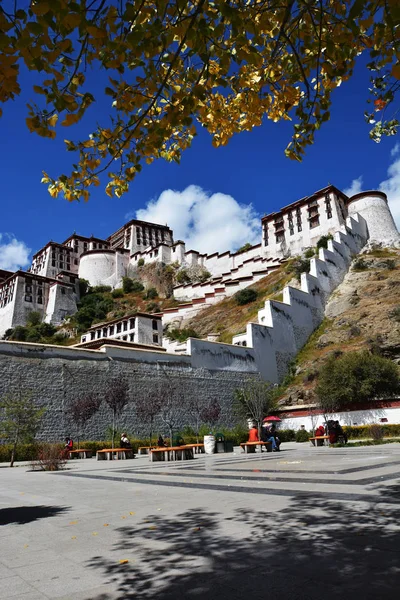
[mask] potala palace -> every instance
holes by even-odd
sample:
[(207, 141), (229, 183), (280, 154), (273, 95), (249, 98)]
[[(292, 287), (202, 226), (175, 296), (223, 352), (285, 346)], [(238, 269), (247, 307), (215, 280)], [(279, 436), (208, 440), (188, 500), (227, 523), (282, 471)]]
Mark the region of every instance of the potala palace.
[[(290, 363), (323, 319), (325, 306), (330, 294), (342, 281), (354, 256), (367, 244), (398, 245), (400, 238), (384, 193), (369, 190), (349, 197), (332, 185), (318, 191), (262, 218), (260, 225), (260, 243), (240, 253), (230, 252), (203, 254), (175, 239), (169, 226), (131, 220), (105, 240), (73, 234), (61, 243), (50, 242), (33, 256), (29, 271), (0, 272), (0, 336), (17, 325), (25, 325), (30, 310), (39, 311), (45, 322), (60, 326), (66, 317), (75, 313), (79, 299), (78, 279), (86, 279), (93, 286), (106, 285), (116, 288), (121, 286), (122, 277), (130, 274), (136, 265), (155, 262), (204, 267), (212, 276), (205, 282), (174, 287), (174, 296), (181, 304), (157, 314), (139, 313), (92, 326), (83, 336), (77, 346), (62, 346), (4, 341), (0, 342), (0, 392), (25, 382), (42, 401), (52, 403), (54, 410), (48, 417), (50, 436), (63, 435), (63, 406), (69, 395), (86, 390), (100, 392), (109, 377), (125, 376), (135, 391), (146, 389), (146, 382), (166, 375), (178, 379), (188, 388), (211, 398), (218, 397), (225, 408), (224, 421), (228, 424), (233, 391), (246, 378), (256, 376), (276, 384), (282, 380)], [(163, 328), (172, 321), (178, 322), (254, 283), (275, 270), (287, 257), (299, 255), (326, 234), (331, 234), (327, 248), (321, 248), (317, 257), (311, 259), (309, 273), (302, 273), (300, 287), (285, 286), (282, 301), (268, 300), (258, 314), (257, 322), (249, 322), (245, 331), (233, 337), (232, 344), (223, 344), (211, 335), (206, 339), (189, 338), (183, 352), (178, 353), (162, 337)]]

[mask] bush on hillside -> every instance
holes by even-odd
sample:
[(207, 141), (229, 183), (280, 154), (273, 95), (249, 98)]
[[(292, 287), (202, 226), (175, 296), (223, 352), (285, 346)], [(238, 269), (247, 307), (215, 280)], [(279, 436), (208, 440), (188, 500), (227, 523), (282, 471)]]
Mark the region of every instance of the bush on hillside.
[(121, 298), (124, 296), (124, 292), (122, 288), (117, 288), (113, 290), (111, 294), (114, 299)]
[(256, 291), (252, 289), (248, 288), (247, 288), (237, 292), (234, 296), (235, 300), (238, 305), (244, 305), (255, 301), (256, 300), (258, 295)]
[(332, 234), (328, 234), (320, 237), (316, 245), (317, 249), (323, 248), (326, 249), (328, 248), (328, 241), (333, 239), (333, 238)]
[(196, 338), (200, 337), (198, 333), (194, 329), (190, 328), (183, 328), (181, 329), (177, 328), (169, 330), (168, 329), (164, 332), (164, 336), (171, 340), (175, 340), (181, 342), (185, 342), (189, 337)]
[(242, 246), (236, 251), (236, 254), (240, 254), (249, 250), (253, 247), (251, 243), (247, 243)]
[(149, 313), (157, 313), (161, 312), (161, 309), (159, 304), (155, 302), (151, 302), (147, 304), (145, 310)]
[(310, 269), (310, 258), (296, 258), (288, 264), (287, 269), (287, 273), (293, 273), (299, 282), (301, 281), (301, 274), (305, 272), (308, 273)]
[(158, 295), (156, 288), (152, 287), (146, 290), (145, 299), (152, 300), (154, 300)]
[(123, 292), (127, 294), (129, 293), (136, 292), (140, 292), (144, 290), (144, 287), (140, 282), (129, 277), (124, 277), (122, 278), (123, 288)]
[(146, 261), (142, 258), (141, 257), (138, 261), (137, 266), (140, 267), (144, 266), (145, 262)]
[(363, 271), (369, 268), (369, 263), (365, 261), (362, 257), (358, 257), (353, 261), (352, 266), (353, 271)]

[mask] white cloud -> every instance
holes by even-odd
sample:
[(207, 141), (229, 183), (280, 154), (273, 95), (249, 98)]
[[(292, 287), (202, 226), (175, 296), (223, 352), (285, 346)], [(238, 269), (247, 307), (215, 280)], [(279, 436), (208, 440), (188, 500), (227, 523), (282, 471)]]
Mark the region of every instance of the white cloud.
[[(389, 178), (379, 184), (379, 189), (387, 195), (390, 208), (397, 227), (400, 231), (400, 156), (389, 166), (387, 173)], [(395, 147), (392, 151), (391, 154), (393, 156), (397, 155), (400, 149), (399, 143)], [(396, 152), (393, 151), (397, 148)]]
[(362, 191), (363, 181), (363, 176), (359, 176), (358, 178), (354, 179), (351, 183), (349, 187), (343, 190), (344, 194), (345, 194), (350, 197), (361, 192)]
[(394, 147), (392, 148), (391, 152), (391, 156), (393, 157), (400, 153), (400, 143), (396, 143)]
[(232, 196), (221, 193), (210, 194), (197, 186), (191, 185), (181, 192), (172, 190), (166, 190), (162, 192), (158, 199), (150, 201), (145, 209), (141, 209), (136, 212), (136, 218), (142, 220), (160, 224), (167, 224), (174, 232), (174, 240), (181, 239), (186, 242), (186, 250), (193, 249), (204, 253), (221, 252), (235, 249), (248, 242), (254, 244), (260, 242), (261, 234), (260, 218), (251, 205), (240, 205)]
[(31, 249), (26, 246), (24, 242), (18, 240), (10, 234), (0, 234), (0, 269), (3, 269), (11, 271), (15, 271), (26, 266), (30, 263), (29, 256)]

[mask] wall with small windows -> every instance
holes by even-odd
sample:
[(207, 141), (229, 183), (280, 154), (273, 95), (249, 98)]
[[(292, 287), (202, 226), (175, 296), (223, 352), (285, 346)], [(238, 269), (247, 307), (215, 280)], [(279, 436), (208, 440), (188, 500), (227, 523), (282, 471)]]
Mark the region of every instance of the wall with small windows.
[(141, 344), (162, 346), (162, 335), (163, 331), (161, 318), (150, 314), (140, 313), (124, 317), (107, 323), (95, 325), (89, 329), (86, 333), (81, 336), (81, 343), (107, 338), (121, 341)]
[(314, 247), (322, 235), (332, 234), (345, 224), (347, 214), (347, 210), (342, 197), (331, 190), (316, 197), (312, 196), (287, 207), (281, 211), (263, 219), (262, 223), (263, 231), (263, 255), (270, 257), (281, 257), (294, 256), (302, 253), (305, 248)]

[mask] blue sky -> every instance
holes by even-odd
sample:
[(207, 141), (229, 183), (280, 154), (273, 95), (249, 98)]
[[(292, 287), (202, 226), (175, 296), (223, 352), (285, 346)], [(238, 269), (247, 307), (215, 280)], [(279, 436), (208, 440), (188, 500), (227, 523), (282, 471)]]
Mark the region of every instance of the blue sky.
[[(184, 237), (198, 250), (232, 249), (247, 241), (255, 241), (260, 234), (258, 218), (331, 183), (342, 189), (348, 189), (356, 179), (353, 189), (374, 189), (387, 179), (395, 214), (400, 215), (400, 156), (396, 151), (396, 138), (385, 139), (378, 145), (368, 139), (369, 126), (364, 122), (363, 111), (368, 109), (367, 100), (369, 75), (363, 68), (357, 68), (355, 76), (335, 92), (330, 121), (318, 133), (315, 145), (308, 149), (303, 163), (292, 162), (283, 155), (291, 134), (291, 124), (286, 122), (276, 124), (266, 120), (261, 127), (234, 137), (226, 147), (214, 149), (207, 133), (201, 129), (179, 166), (160, 160), (146, 167), (131, 185), (130, 192), (119, 199), (106, 197), (103, 186), (95, 189), (88, 203), (68, 203), (63, 198), (53, 199), (48, 195), (46, 186), (40, 183), (43, 169), (53, 176), (69, 171), (74, 155), (64, 151), (63, 138), (76, 139), (90, 131), (83, 123), (69, 128), (58, 127), (56, 141), (43, 139), (29, 132), (25, 124), (26, 102), (35, 97), (30, 88), (36, 81), (32, 74), (26, 74), (22, 81), (24, 95), (5, 106), (0, 125), (0, 153), (1, 159), (0, 196), (2, 200), (0, 227), (0, 268), (15, 268), (27, 262), (28, 248), (35, 252), (51, 239), (61, 242), (74, 231), (84, 235), (106, 237), (139, 211), (139, 216), (143, 218), (154, 216), (176, 229), (176, 237)], [(107, 100), (94, 103), (88, 120), (104, 122), (103, 115), (107, 116)]]

